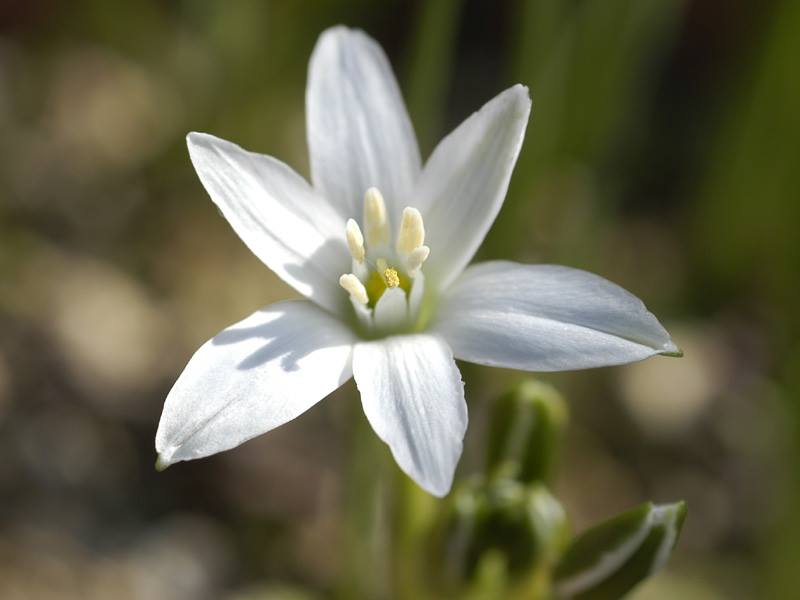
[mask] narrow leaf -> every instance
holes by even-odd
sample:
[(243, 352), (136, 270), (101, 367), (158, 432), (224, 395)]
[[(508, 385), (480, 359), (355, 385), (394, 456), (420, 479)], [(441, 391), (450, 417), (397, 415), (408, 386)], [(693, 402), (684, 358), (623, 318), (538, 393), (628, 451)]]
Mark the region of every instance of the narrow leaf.
[(663, 567), (675, 546), (687, 511), (685, 501), (672, 504), (658, 505), (646, 503), (592, 528), (576, 538), (557, 567), (555, 572), (556, 588), (559, 597), (588, 600), (616, 600), (622, 597), (643, 580)]

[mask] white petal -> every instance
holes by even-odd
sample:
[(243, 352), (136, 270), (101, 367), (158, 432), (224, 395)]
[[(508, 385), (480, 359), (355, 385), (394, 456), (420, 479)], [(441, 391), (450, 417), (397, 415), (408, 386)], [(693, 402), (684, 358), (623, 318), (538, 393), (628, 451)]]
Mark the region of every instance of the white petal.
[(379, 331), (387, 331), (396, 330), (407, 322), (408, 316), (408, 303), (405, 291), (399, 287), (393, 287), (385, 290), (376, 304), (374, 310), (374, 322), (375, 328)]
[(416, 319), (421, 309), (425, 294), (425, 279), (422, 271), (417, 271), (412, 280), (412, 287), (410, 291), (408, 300), (409, 308), (409, 315), (412, 319)]
[(578, 369), (632, 362), (657, 354), (674, 354), (679, 352), (666, 331), (640, 300), (622, 288), (600, 277), (584, 271), (555, 265), (524, 265), (496, 260), (469, 267), (450, 290), (442, 303), (434, 329), (448, 340), (457, 358), (481, 364), (533, 371), (552, 371)]
[(413, 335), (387, 338), (379, 341), (360, 343), (355, 346), (353, 357), (354, 376), (360, 392), (365, 413), (375, 432), (390, 448), (400, 468), (428, 492), (437, 496), (445, 496), (451, 488), (454, 472), (462, 451), (462, 443), (467, 425), (467, 410), (461, 378), (450, 349), (443, 340), (431, 335)]
[(385, 197), (393, 227), (398, 223), (399, 209), (407, 204), (420, 170), (420, 157), (415, 135), (389, 62), (379, 45), (363, 32), (339, 26), (326, 31), (320, 36), (310, 61), (306, 95), (307, 131), (313, 184), (337, 205), (343, 217), (360, 217), (365, 192), (371, 187), (377, 187)]
[(364, 331), (372, 331), (374, 327), (373, 310), (366, 305), (350, 297), (350, 302), (359, 324)]
[(210, 455), (236, 446), (297, 417), (350, 378), (353, 336), (341, 323), (308, 301), (289, 301), (275, 304), (259, 311), (223, 331), (203, 345), (190, 360), (167, 397), (156, 437), (156, 448), (163, 465)]
[(307, 183), (286, 165), (271, 157), (249, 152), (234, 144), (207, 134), (193, 132), (186, 137), (191, 159), (206, 190), (239, 236), (256, 256), (285, 281), (302, 294), (329, 310), (339, 310), (346, 296), (338, 286), (339, 275), (348, 269), (351, 261), (344, 239), (345, 223)]
[(492, 224), (503, 203), (512, 173), (523, 139), (529, 116), (531, 103), (526, 86), (516, 85), (497, 96), (465, 121), (439, 144), (425, 166), (413, 199), (422, 214), (427, 232), (426, 239), (431, 251), (425, 269), (443, 287), (453, 280), (471, 260)]

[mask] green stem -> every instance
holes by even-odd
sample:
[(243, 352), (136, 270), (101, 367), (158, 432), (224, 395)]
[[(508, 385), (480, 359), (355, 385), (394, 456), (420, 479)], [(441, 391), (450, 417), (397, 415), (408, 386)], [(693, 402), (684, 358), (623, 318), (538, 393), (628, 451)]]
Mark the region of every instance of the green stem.
[(410, 479), (398, 469), (394, 468), (395, 472), (392, 501), (392, 550), (391, 555), (392, 563), (393, 597), (403, 600), (424, 600), (431, 597), (426, 590), (426, 569), (432, 568), (427, 562), (433, 558), (428, 552), (428, 536), (434, 519), (438, 501), (423, 491)]
[(389, 597), (386, 583), (388, 578), (387, 567), (387, 537), (385, 511), (386, 482), (382, 476), (386, 471), (386, 451), (366, 420), (359, 403), (355, 403), (351, 422), (351, 437), (348, 452), (349, 461), (343, 498), (344, 554), (336, 597), (342, 600), (378, 599)]

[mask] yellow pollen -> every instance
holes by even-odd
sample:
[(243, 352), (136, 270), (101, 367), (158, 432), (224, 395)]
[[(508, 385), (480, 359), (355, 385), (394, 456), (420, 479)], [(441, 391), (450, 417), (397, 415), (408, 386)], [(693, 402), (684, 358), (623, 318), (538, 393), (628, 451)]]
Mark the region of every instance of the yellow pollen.
[(384, 280), (387, 288), (392, 288), (400, 286), (400, 279), (398, 273), (395, 269), (391, 268), (386, 268), (382, 274)]
[(371, 271), (364, 284), (367, 294), (369, 300), (368, 307), (373, 308), (386, 290), (391, 288), (398, 287), (408, 294), (411, 288), (412, 282), (411, 278), (401, 271), (387, 265), (385, 259), (381, 258), (376, 260), (376, 269)]

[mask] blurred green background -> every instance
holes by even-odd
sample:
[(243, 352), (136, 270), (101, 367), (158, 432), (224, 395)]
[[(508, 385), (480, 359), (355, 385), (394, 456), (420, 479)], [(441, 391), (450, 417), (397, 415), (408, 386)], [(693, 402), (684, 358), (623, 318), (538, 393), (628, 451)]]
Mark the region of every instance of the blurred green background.
[[(307, 176), (304, 112), (306, 65), (317, 36), (327, 26), (342, 23), (363, 28), (384, 46), (398, 74), (425, 157), (440, 137), (499, 91), (518, 81), (531, 87), (533, 114), (507, 202), (478, 257), (568, 264), (602, 274), (640, 296), (686, 352), (682, 360), (659, 358), (631, 366), (546, 376), (569, 399), (572, 417), (556, 490), (578, 530), (642, 501), (687, 499), (691, 511), (669, 567), (632, 595), (636, 600), (794, 598), (800, 582), (800, 317), (800, 76), (800, 4), (795, 0), (632, 0), (404, 1), (4, 0), (0, 10), (0, 599), (259, 599), (331, 597), (344, 577), (382, 578), (392, 564), (378, 552), (363, 563), (345, 564), (345, 508), (363, 493), (347, 485), (348, 449), (359, 406), (352, 383), (299, 419), (232, 452), (155, 473), (153, 440), (164, 396), (194, 349), (214, 333), (263, 305), (294, 295), (248, 252), (208, 200), (188, 160), (183, 137), (190, 130), (206, 131), (282, 159)], [(463, 365), (471, 418), (460, 476), (479, 469), (486, 440), (486, 415), (493, 400), (524, 375)]]

